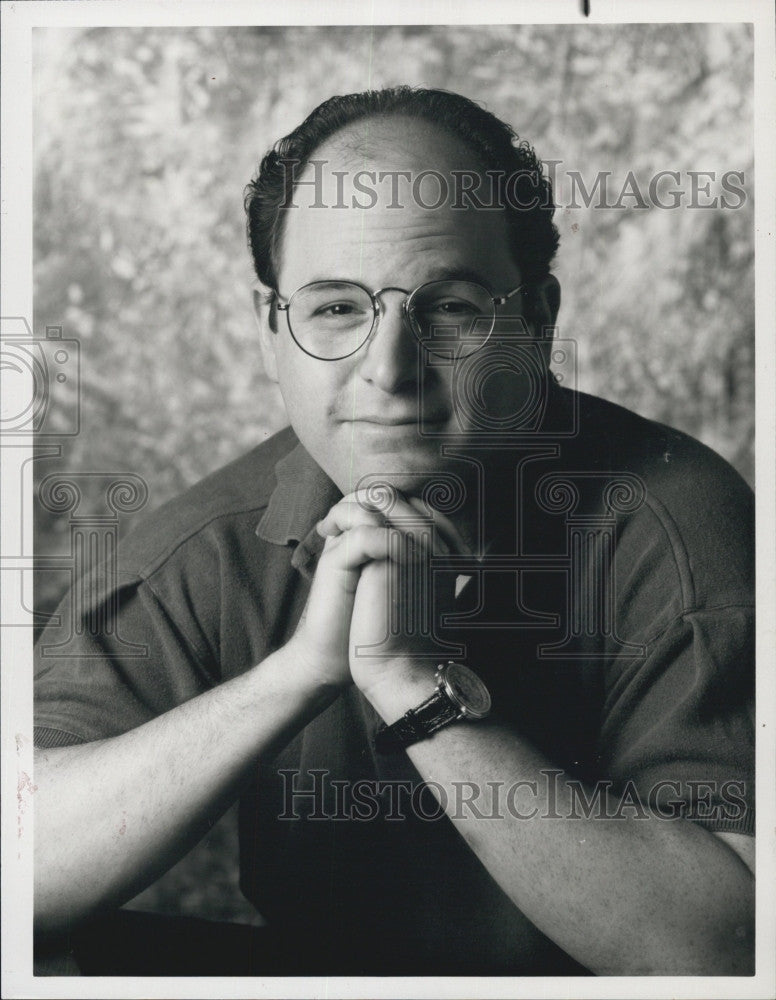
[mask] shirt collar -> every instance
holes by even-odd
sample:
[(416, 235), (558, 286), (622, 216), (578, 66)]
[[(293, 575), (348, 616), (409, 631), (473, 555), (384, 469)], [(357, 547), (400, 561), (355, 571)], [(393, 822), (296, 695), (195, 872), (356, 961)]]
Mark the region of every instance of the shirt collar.
[(316, 524), (341, 497), (341, 492), (300, 443), (275, 465), (276, 485), (264, 514), (257, 525), (256, 534), (266, 541), (283, 546), (296, 544), (291, 564), (306, 576), (311, 576), (324, 542), (315, 529)]
[[(256, 528), (256, 534), (266, 541), (283, 546), (294, 544), (295, 548), (291, 561), (292, 566), (309, 578), (313, 573), (325, 541), (315, 529), (317, 523), (342, 496), (341, 492), (300, 443), (299, 443), (275, 465), (276, 486), (271, 496), (266, 510)], [(554, 429), (556, 422), (570, 419), (570, 394), (558, 388), (553, 379), (548, 377), (549, 391), (549, 403), (543, 424), (544, 432)]]

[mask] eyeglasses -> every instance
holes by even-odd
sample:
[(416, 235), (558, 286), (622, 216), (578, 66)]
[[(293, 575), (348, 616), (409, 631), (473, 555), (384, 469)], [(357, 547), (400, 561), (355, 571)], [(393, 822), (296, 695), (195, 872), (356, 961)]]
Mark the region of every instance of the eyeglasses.
[(417, 340), (430, 353), (452, 360), (469, 356), (482, 348), (490, 336), (495, 324), (496, 308), (527, 288), (522, 284), (501, 296), (494, 296), (484, 285), (468, 280), (449, 279), (432, 281), (422, 284), (409, 294), (403, 289), (389, 286), (373, 293), (357, 282), (328, 280), (313, 282), (298, 288), (286, 302), (277, 294), (275, 303), (278, 310), (286, 313), (290, 334), (301, 350), (317, 359), (335, 361), (349, 357), (363, 347), (377, 327), (383, 308), (378, 297), (388, 291), (401, 292), (405, 297), (402, 304), (404, 315)]

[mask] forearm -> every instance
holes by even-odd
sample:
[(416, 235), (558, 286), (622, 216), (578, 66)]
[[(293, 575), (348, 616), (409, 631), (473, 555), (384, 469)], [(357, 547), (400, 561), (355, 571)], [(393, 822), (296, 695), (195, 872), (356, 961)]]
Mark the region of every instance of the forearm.
[[(422, 777), (443, 787), (442, 802), (463, 837), (510, 899), (548, 936), (583, 965), (600, 974), (745, 974), (751, 971), (754, 889), (751, 874), (736, 854), (709, 832), (686, 820), (644, 819), (566, 818), (573, 813), (570, 782), (564, 774), (547, 776), (558, 769), (527, 740), (493, 723), (458, 723), (409, 748), (409, 755)], [(428, 668), (398, 671), (394, 680), (366, 693), (386, 722), (393, 721), (428, 695), (431, 681)], [(504, 792), (518, 782), (525, 783), (506, 809), (502, 798), (499, 819), (478, 819), (474, 811), (459, 808), (461, 782), (471, 782), (485, 794), (496, 787)]]
[(286, 646), (246, 673), (121, 736), (99, 742), (38, 752), (35, 763), (36, 804), (35, 909), (37, 930), (52, 931), (86, 917), (102, 906), (121, 905), (179, 859), (204, 833), (208, 825), (226, 809), (261, 756), (274, 753), (337, 696), (338, 686), (313, 683), (298, 667), (292, 646)]

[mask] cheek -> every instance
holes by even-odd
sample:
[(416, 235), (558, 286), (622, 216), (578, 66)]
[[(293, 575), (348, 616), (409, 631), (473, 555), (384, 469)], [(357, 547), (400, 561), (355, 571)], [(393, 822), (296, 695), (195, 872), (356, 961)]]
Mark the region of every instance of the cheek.
[(278, 381), (289, 419), (300, 438), (320, 438), (330, 432), (327, 427), (338, 390), (337, 373), (324, 363), (309, 359), (295, 348), (297, 354), (289, 356), (286, 350), (278, 353)]

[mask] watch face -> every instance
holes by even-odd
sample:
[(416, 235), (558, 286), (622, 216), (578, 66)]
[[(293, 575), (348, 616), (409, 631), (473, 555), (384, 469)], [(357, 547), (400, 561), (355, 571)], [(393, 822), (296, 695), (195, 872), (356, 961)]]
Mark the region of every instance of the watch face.
[(461, 664), (452, 662), (447, 664), (444, 673), (445, 686), (448, 694), (460, 707), (466, 711), (466, 715), (472, 718), (483, 718), (489, 714), (491, 706), (490, 694), (482, 681), (472, 670)]

